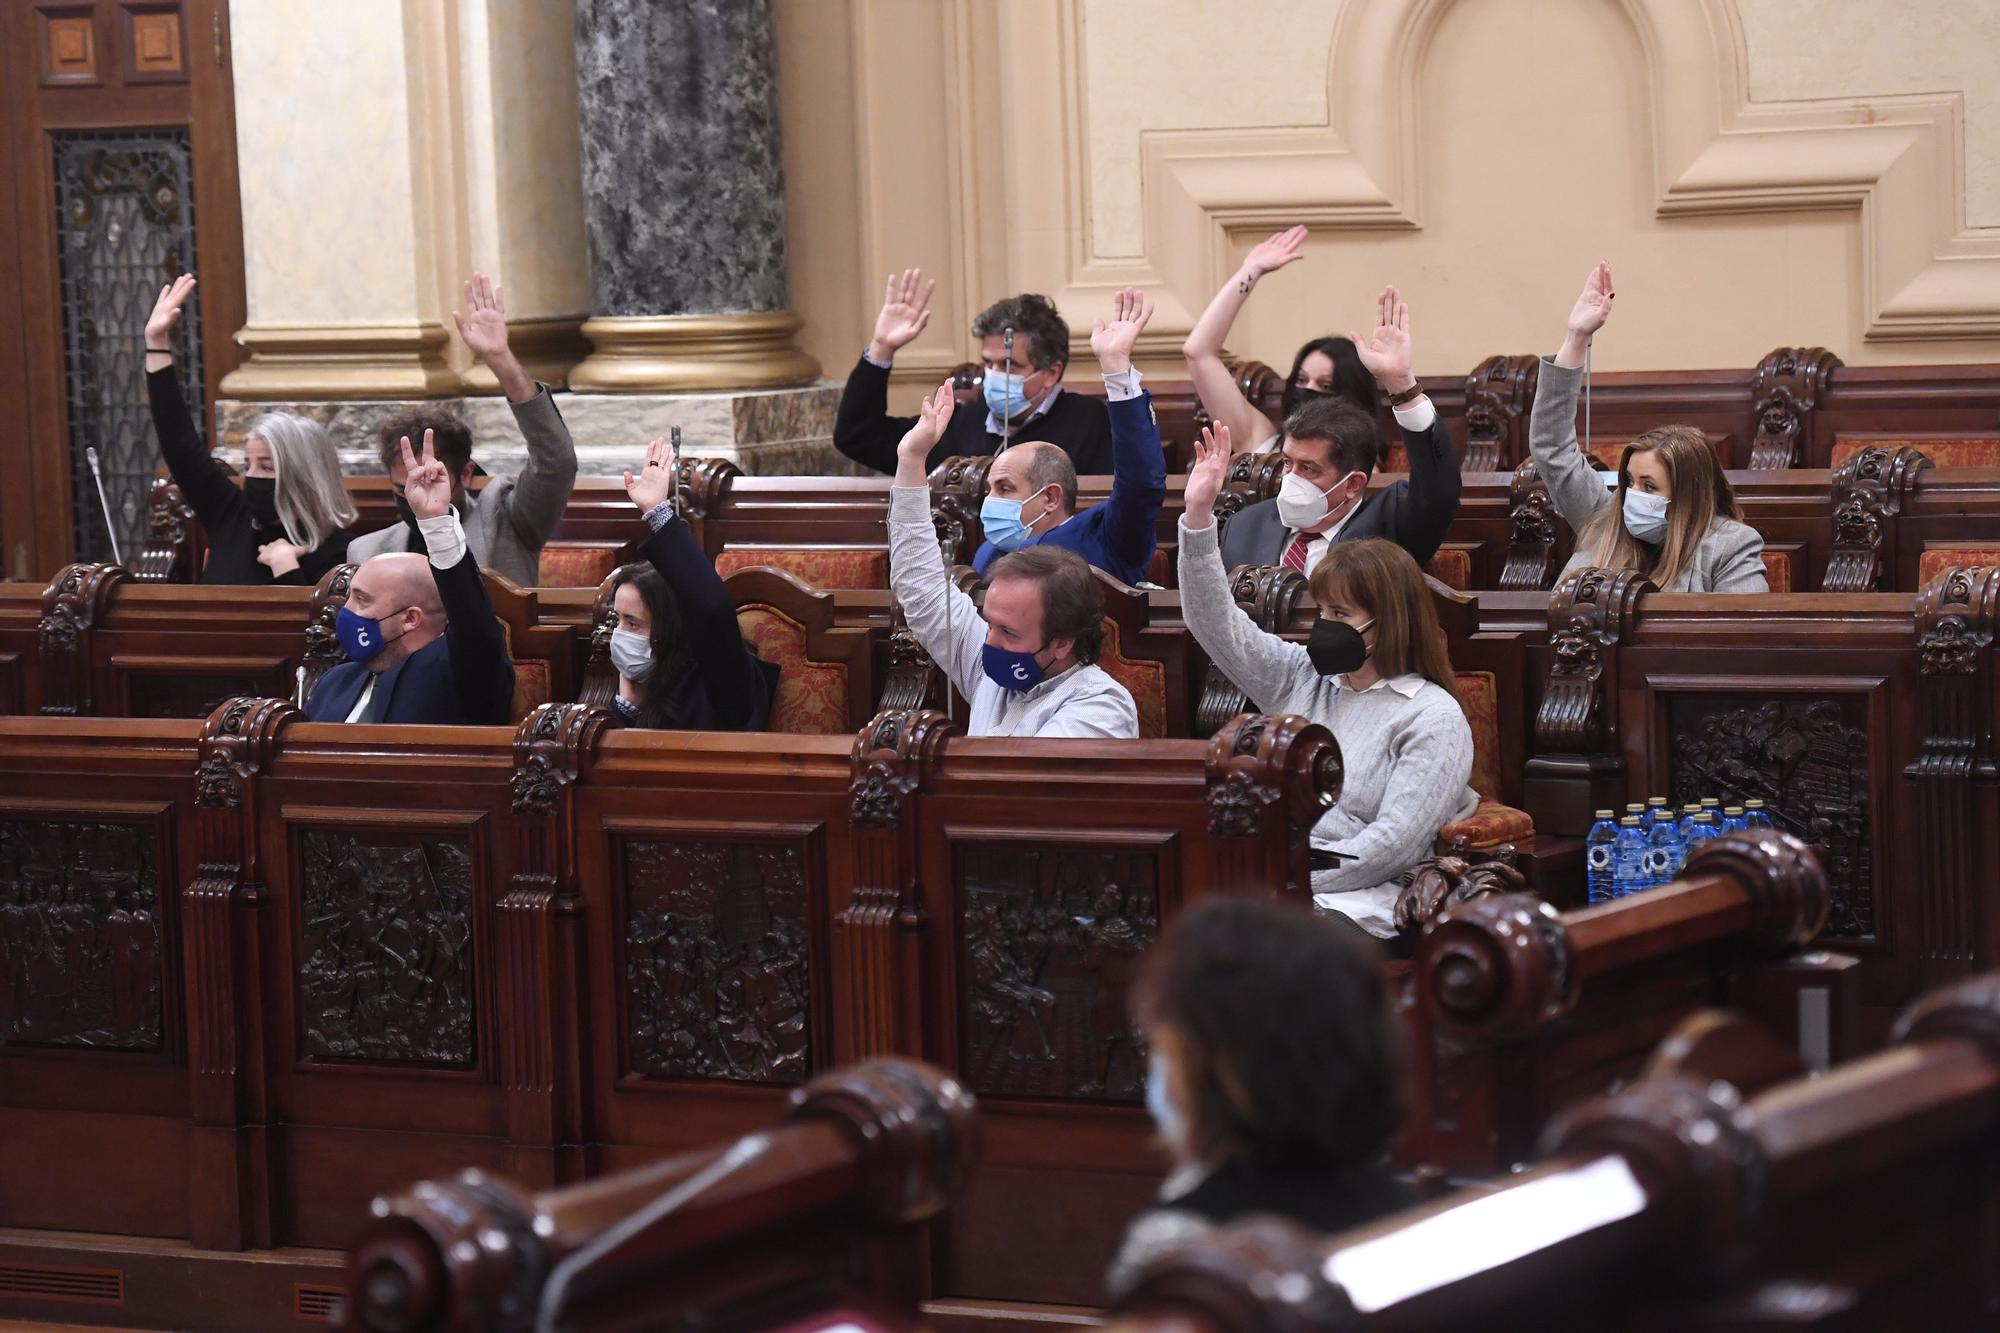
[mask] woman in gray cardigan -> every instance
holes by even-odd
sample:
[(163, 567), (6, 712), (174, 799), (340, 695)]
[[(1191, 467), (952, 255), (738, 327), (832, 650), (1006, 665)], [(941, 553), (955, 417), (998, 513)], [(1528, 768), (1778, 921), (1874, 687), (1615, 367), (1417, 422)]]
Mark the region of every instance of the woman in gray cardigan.
[(1592, 272), (1569, 318), (1567, 337), (1556, 357), (1542, 359), (1530, 427), (1530, 450), (1555, 507), (1576, 533), (1576, 551), (1562, 573), (1589, 567), (1641, 569), (1660, 590), (1678, 592), (1767, 592), (1761, 535), (1745, 524), (1731, 487), (1702, 431), (1690, 425), (1666, 425), (1647, 431), (1628, 444), (1616, 475), (1597, 471), (1584, 456), (1575, 432), (1576, 401), (1587, 344), (1609, 318), (1615, 294), (1608, 265), (1600, 263)]

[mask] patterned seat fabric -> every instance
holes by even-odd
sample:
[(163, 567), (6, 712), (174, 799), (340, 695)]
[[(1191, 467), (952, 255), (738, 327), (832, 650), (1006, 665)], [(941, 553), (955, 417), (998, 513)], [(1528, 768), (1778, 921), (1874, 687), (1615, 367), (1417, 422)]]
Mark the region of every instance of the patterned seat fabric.
[(1964, 544), (1956, 546), (1927, 548), (1921, 553), (1919, 563), (1919, 587), (1927, 586), (1940, 575), (1950, 568), (2000, 565), (2000, 544)]
[(725, 549), (714, 561), (718, 574), (725, 579), (740, 569), (766, 566), (785, 572), (818, 589), (883, 589), (888, 587), (887, 549), (843, 548), (767, 548), (750, 547)]
[(1959, 438), (1935, 439), (1836, 439), (1830, 454), (1830, 466), (1836, 469), (1864, 448), (1878, 447), (1892, 451), (1905, 445), (1915, 447), (1941, 468), (2000, 467), (2000, 436), (1967, 436)]
[(512, 706), (512, 721), (517, 724), (536, 708), (552, 701), (551, 666), (546, 660), (534, 659), (524, 661), (514, 657), (512, 645), (512, 626), (503, 620), (501, 624), (504, 642), (515, 669), (515, 682)]
[(1162, 662), (1127, 658), (1122, 655), (1118, 625), (1105, 618), (1103, 647), (1097, 665), (1131, 693), (1137, 706), (1140, 739), (1165, 738), (1167, 709), (1165, 668)]
[(606, 543), (552, 542), (543, 548), (538, 557), (537, 585), (543, 587), (596, 587), (617, 567), (620, 545)]
[(781, 668), (770, 728), (774, 732), (832, 735), (850, 733), (860, 725), (847, 713), (848, 677), (846, 664), (813, 661), (806, 654), (806, 631), (797, 621), (767, 604), (753, 603), (738, 606), (738, 627), (759, 656)]
[(1774, 552), (1767, 549), (1762, 552), (1762, 560), (1765, 568), (1769, 592), (1792, 592), (1791, 567), (1788, 552)]
[(1488, 850), (1534, 837), (1534, 823), (1527, 813), (1503, 804), (1499, 799), (1502, 787), (1498, 689), (1496, 677), (1491, 672), (1461, 671), (1454, 676), (1458, 694), (1473, 735), (1474, 751), (1470, 784), (1481, 799), (1478, 807), (1470, 817), (1447, 825), (1440, 830), (1436, 846), (1441, 853), (1461, 839), (1471, 851)]
[(1463, 592), (1471, 589), (1470, 553), (1463, 549), (1439, 549), (1424, 567), (1426, 573), (1453, 590)]

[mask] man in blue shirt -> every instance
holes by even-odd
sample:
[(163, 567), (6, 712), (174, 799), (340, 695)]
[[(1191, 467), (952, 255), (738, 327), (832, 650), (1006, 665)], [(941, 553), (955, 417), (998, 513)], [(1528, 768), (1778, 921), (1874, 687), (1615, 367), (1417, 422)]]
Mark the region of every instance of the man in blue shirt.
[(1131, 350), (1154, 310), (1134, 288), (1117, 294), (1111, 321), (1096, 320), (1091, 341), (1105, 382), (1112, 438), (1112, 491), (1106, 501), (1076, 514), (1077, 478), (1069, 456), (1054, 445), (1032, 441), (1002, 451), (988, 470), (988, 496), (981, 510), (985, 539), (974, 558), (974, 568), (982, 574), (1004, 553), (1044, 544), (1075, 550), (1089, 563), (1128, 585), (1142, 582), (1156, 548), (1158, 515), (1166, 493), (1166, 467), (1159, 433), (1148, 395), (1140, 386), (1140, 374), (1131, 367)]

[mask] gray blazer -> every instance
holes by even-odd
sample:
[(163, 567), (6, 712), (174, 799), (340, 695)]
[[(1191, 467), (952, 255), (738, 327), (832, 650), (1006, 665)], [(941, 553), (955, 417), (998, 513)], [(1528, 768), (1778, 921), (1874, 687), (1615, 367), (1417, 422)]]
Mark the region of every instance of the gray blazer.
[[(539, 553), (554, 533), (570, 497), (577, 472), (576, 448), (546, 385), (539, 385), (535, 398), (510, 405), (527, 447), (527, 464), (518, 477), (491, 476), (460, 516), (468, 543), (480, 567), (497, 572), (521, 587), (537, 586)], [(411, 533), (407, 523), (400, 522), (354, 539), (348, 547), (348, 559), (356, 563), (385, 552), (407, 552)]]
[[(1557, 511), (1578, 534), (1596, 513), (1613, 503), (1616, 492), (1606, 484), (1606, 474), (1591, 467), (1581, 450), (1575, 427), (1581, 368), (1562, 368), (1546, 355), (1541, 362), (1528, 439), (1537, 474), (1544, 480)], [(1719, 515), (1712, 520), (1690, 566), (1664, 591), (1761, 593), (1769, 590), (1761, 555), (1764, 542), (1755, 528)], [(1581, 550), (1564, 567), (1562, 575), (1590, 565)]]

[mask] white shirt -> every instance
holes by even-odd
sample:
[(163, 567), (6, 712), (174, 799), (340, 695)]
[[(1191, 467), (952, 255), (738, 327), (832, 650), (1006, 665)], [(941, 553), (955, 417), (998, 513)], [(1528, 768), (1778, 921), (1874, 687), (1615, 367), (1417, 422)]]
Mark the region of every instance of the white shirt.
[(981, 661), (988, 628), (973, 600), (948, 581), (925, 486), (891, 486), (888, 522), (892, 587), (914, 635), (970, 704), (968, 736), (1138, 738), (1137, 706), (1126, 689), (1097, 666), (1077, 664), (1025, 691), (1006, 690), (986, 675)]
[[(1414, 432), (1427, 431), (1436, 418), (1435, 408), (1426, 394), (1391, 410), (1400, 428)], [(1309, 577), (1337, 540), (1340, 532), (1361, 508), (1358, 501), (1334, 526), (1323, 533), (1314, 535), (1306, 550), (1305, 574)], [(1298, 534), (1298, 530), (1288, 529), (1288, 537), (1281, 552), (1288, 551)]]

